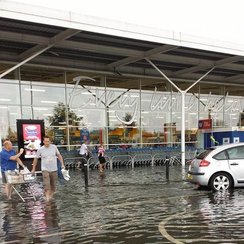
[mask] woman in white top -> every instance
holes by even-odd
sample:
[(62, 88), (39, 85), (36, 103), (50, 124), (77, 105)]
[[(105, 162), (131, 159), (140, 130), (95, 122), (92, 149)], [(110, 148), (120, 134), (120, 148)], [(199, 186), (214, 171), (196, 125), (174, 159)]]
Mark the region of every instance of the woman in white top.
[(87, 158), (88, 154), (88, 149), (86, 143), (87, 142), (83, 142), (80, 148), (80, 149), (79, 153), (82, 157)]

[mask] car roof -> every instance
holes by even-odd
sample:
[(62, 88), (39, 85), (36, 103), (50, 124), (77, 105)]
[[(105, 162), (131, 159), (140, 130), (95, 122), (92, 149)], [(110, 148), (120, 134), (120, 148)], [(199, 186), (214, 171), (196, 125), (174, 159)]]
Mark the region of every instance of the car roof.
[(219, 152), (226, 149), (235, 147), (240, 146), (244, 146), (244, 142), (240, 142), (242, 143), (232, 143), (224, 145), (216, 146), (206, 149), (209, 150), (213, 150), (214, 153)]

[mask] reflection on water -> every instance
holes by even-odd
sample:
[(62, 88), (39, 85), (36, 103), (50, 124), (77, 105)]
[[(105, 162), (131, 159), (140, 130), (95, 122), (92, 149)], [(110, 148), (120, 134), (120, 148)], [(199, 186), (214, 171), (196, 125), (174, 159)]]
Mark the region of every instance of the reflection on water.
[[(199, 243), (215, 242), (220, 243), (244, 243), (244, 216), (242, 204), (244, 200), (244, 189), (236, 189), (231, 191), (217, 192), (203, 191), (205, 194), (198, 197), (192, 196), (187, 197), (187, 207), (185, 212), (178, 216), (178, 220), (172, 218), (167, 222), (168, 226), (172, 226), (168, 229), (168, 233), (177, 239), (184, 242)], [(184, 237), (182, 237), (182, 233), (179, 232), (179, 229), (171, 229), (177, 222), (178, 228), (184, 228)]]
[(34, 230), (35, 236), (33, 236), (33, 239), (34, 243), (61, 243), (62, 240), (59, 234), (60, 233), (59, 222), (59, 217), (56, 203), (55, 201), (44, 203), (38, 202), (38, 200), (35, 204), (31, 203), (30, 205), (29, 203), (29, 208), (31, 220), (32, 229)]
[[(213, 193), (209, 191), (198, 191), (190, 184), (182, 180), (182, 167), (170, 167), (170, 181), (166, 180), (164, 167), (144, 168), (107, 170), (103, 175), (94, 170), (89, 172), (89, 187), (85, 189), (83, 171), (70, 171), (71, 178), (69, 182), (60, 183), (54, 201), (46, 204), (42, 199), (35, 201), (29, 200), (25, 203), (21, 202), (15, 194), (13, 202), (6, 202), (1, 195), (0, 209), (1, 220), (0, 242), (19, 241), (19, 243), (150, 243), (170, 243), (169, 236), (183, 243), (191, 242), (200, 243), (206, 243), (210, 240), (220, 240), (225, 239), (227, 243), (229, 239), (240, 240), (244, 239), (242, 204), (244, 200), (244, 189), (240, 189), (230, 192), (222, 192)], [(162, 227), (165, 231), (159, 231), (160, 222)], [(228, 229), (228, 225), (233, 226)]]
[(5, 238), (1, 240), (9, 241), (12, 241), (18, 239), (15, 227), (14, 222), (16, 222), (17, 216), (16, 218), (17, 214), (15, 211), (16, 205), (16, 203), (10, 203), (6, 204), (2, 204), (2, 211), (3, 209), (1, 216), (3, 217), (1, 218), (2, 224), (2, 232), (4, 233), (3, 238)]
[(60, 230), (59, 225), (58, 212), (57, 207), (55, 202), (48, 203), (36, 201), (37, 202), (31, 201), (24, 203), (17, 201), (10, 202), (5, 202), (1, 204), (2, 227), (1, 232), (1, 242), (18, 241), (21, 243), (61, 243), (62, 239), (57, 234)]

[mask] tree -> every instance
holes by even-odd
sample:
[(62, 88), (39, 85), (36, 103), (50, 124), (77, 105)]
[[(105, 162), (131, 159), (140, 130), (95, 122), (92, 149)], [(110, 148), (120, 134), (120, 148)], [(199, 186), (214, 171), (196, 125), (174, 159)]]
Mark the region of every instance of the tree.
[[(127, 128), (125, 130), (125, 135), (127, 136), (131, 135), (129, 136), (134, 136), (129, 134), (133, 134), (133, 127), (137, 126), (136, 125), (136, 122), (134, 121), (128, 125), (126, 123)], [(132, 115), (130, 113), (126, 113), (124, 119), (124, 121), (128, 122), (129, 121), (132, 119)]]
[(237, 126), (242, 127), (240, 126), (244, 126), (244, 111), (240, 112), (239, 116), (239, 120), (238, 121)]
[(66, 108), (65, 104), (60, 102), (54, 107), (53, 112), (53, 116), (49, 116), (50, 127), (51, 126), (59, 126), (61, 127), (55, 127), (48, 131), (48, 135), (53, 135), (55, 144), (66, 144), (67, 142), (67, 132), (66, 128), (61, 126), (65, 126), (67, 125), (66, 111), (67, 113), (68, 111), (68, 125), (74, 126), (75, 127), (68, 128), (70, 132), (70, 138), (74, 137), (77, 133), (79, 129), (78, 126), (80, 126), (80, 122), (83, 118), (76, 115), (69, 107), (69, 106)]
[[(53, 112), (53, 116), (49, 116), (50, 127), (51, 126), (58, 126), (65, 125), (66, 123), (66, 108), (65, 104), (60, 102), (54, 107)], [(68, 121), (69, 125), (75, 126), (79, 126), (82, 119), (82, 117), (78, 117), (69, 107), (67, 108), (68, 114)]]
[(17, 141), (17, 132), (12, 130), (11, 127), (8, 127), (8, 134), (6, 138), (8, 138), (12, 143), (16, 143)]

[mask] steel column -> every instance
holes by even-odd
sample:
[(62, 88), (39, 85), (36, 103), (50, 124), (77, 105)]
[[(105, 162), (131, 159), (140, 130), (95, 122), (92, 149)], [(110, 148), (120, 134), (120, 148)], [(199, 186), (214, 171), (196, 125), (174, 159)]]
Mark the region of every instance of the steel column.
[(149, 63), (172, 85), (181, 93), (182, 104), (181, 119), (181, 124), (182, 128), (181, 133), (181, 157), (182, 167), (185, 167), (185, 96), (188, 91), (194, 86), (198, 83), (212, 71), (215, 67), (215, 66), (212, 68), (202, 76), (195, 82), (191, 85), (185, 90), (182, 90), (174, 84), (174, 82), (169, 79), (152, 61), (147, 58), (144, 59)]

